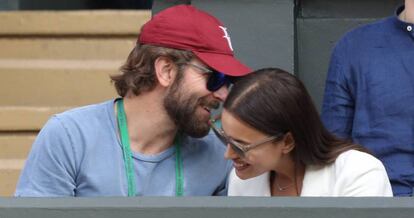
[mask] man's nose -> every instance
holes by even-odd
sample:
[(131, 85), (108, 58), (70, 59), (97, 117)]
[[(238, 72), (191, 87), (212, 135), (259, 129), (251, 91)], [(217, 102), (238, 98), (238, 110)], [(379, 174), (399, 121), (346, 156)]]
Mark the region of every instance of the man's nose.
[(224, 85), (214, 92), (213, 91), (213, 96), (221, 100), (222, 101), (224, 101), (226, 99), (229, 92), (228, 87)]

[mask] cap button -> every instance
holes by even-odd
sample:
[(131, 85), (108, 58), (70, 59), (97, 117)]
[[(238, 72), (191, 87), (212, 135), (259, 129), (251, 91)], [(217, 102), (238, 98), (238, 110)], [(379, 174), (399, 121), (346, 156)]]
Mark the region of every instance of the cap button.
[(410, 25), (408, 26), (407, 27), (407, 31), (411, 32), (412, 30), (412, 26)]

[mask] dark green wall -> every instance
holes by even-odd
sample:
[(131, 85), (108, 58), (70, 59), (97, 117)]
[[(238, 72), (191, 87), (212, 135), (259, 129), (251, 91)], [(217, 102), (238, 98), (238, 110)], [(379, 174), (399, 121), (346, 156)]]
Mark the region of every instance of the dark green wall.
[(74, 10), (107, 9), (146, 9), (151, 8), (152, 0), (0, 0), (0, 11), (3, 10)]
[(392, 10), (398, 5), (404, 2), (403, 0), (300, 0), (296, 2), (300, 9), (300, 14), (298, 14), (299, 17), (308, 18), (376, 18), (386, 16), (392, 14)]
[(7, 10), (17, 10), (19, 7), (19, 1), (15, 0), (0, 0), (0, 11)]

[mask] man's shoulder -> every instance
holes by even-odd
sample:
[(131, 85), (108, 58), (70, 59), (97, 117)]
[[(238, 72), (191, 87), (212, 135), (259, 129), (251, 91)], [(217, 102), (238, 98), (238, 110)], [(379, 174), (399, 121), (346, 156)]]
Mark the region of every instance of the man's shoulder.
[(98, 129), (109, 129), (107, 125), (111, 126), (112, 120), (110, 119), (116, 119), (110, 116), (111, 111), (111, 107), (113, 100), (102, 102), (101, 103), (84, 106), (71, 109), (58, 114), (53, 115), (48, 121), (44, 127), (42, 128), (43, 132), (54, 132), (65, 131), (69, 134), (76, 132), (85, 132), (92, 131)]
[[(384, 34), (388, 34), (393, 26), (393, 24), (392, 20), (396, 18), (393, 17), (386, 17), (388, 18), (383, 18), (369, 23), (358, 26), (352, 29), (345, 33), (339, 42), (345, 43), (348, 42), (354, 44), (358, 42), (365, 41), (371, 41), (376, 38), (381, 39)], [(359, 41), (354, 41), (357, 40)]]
[(113, 104), (113, 100), (110, 100), (99, 103), (83, 106), (71, 109), (58, 114), (56, 114), (53, 116), (61, 122), (66, 123), (83, 123), (87, 124), (88, 122), (95, 121), (102, 121), (107, 120), (107, 118), (110, 112), (111, 107)]
[(392, 35), (394, 31), (394, 17), (388, 17), (376, 21), (371, 23), (365, 24), (350, 30), (343, 35), (336, 43), (333, 52), (335, 56), (342, 57), (346, 57), (353, 61), (359, 62), (361, 58), (365, 57), (373, 52), (377, 52), (379, 48), (387, 48), (390, 42), (389, 41), (390, 35)]
[(113, 101), (114, 100), (109, 100), (100, 103), (92, 104), (84, 106), (73, 108), (63, 112), (55, 115), (57, 117), (61, 119), (69, 119), (79, 117), (86, 118), (86, 119), (94, 116), (98, 116), (102, 113), (107, 113), (110, 106)]

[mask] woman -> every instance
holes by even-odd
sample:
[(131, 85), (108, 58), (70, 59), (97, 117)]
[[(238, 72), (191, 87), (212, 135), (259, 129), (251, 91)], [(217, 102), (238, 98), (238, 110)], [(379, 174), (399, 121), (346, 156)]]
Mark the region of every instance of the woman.
[(389, 180), (384, 167), (380, 161), (366, 152), (364, 148), (359, 145), (337, 139), (326, 130), (323, 125), (308, 93), (302, 83), (292, 75), (282, 70), (274, 68), (269, 68), (256, 71), (236, 82), (225, 102), (221, 120), (222, 130), (212, 121), (213, 129), (227, 146), (225, 157), (234, 161), (234, 167), (229, 179), (229, 188), (228, 195), (233, 196), (393, 196)]

